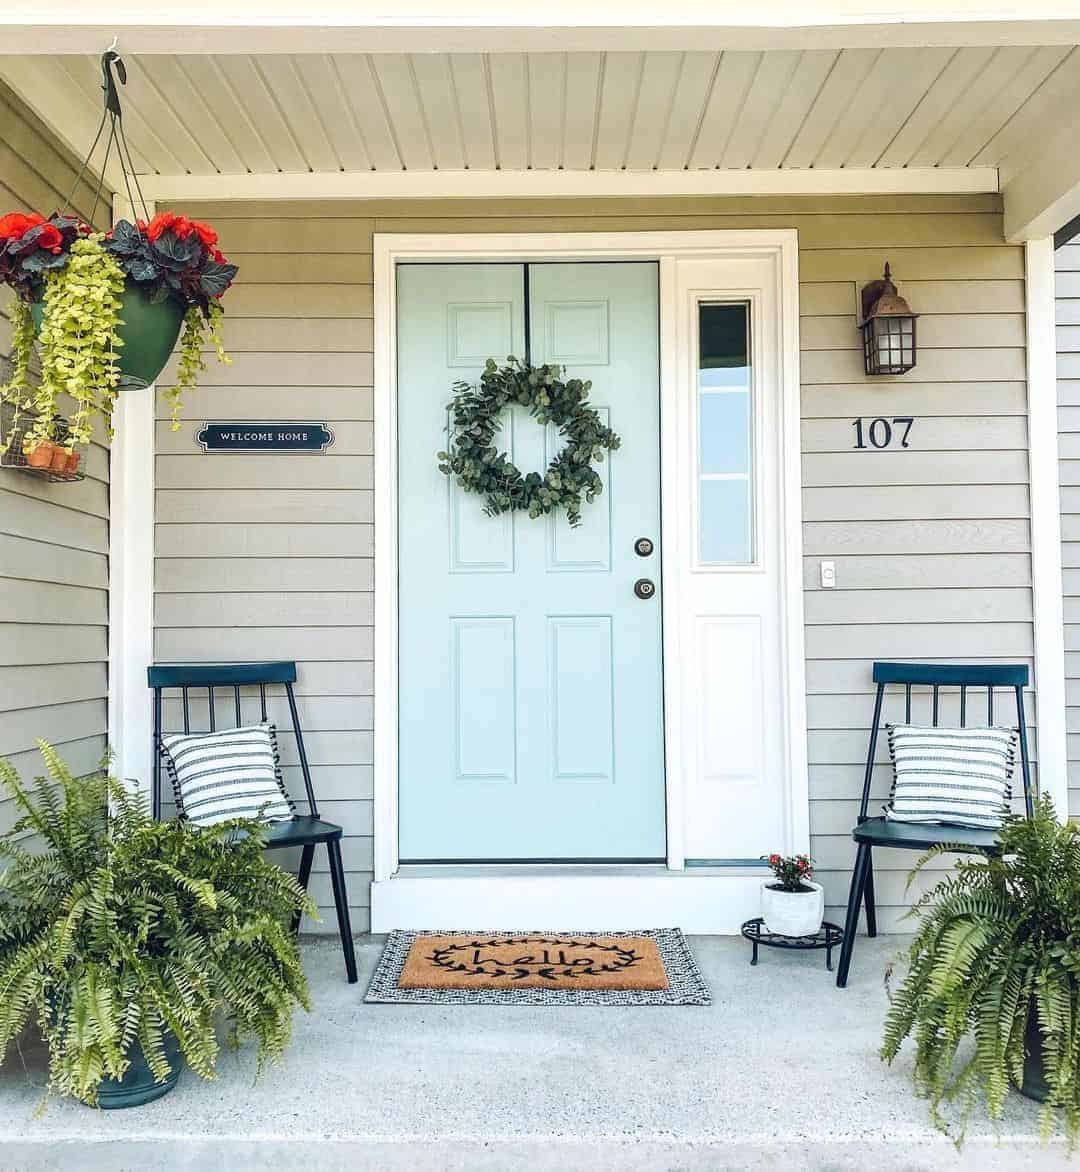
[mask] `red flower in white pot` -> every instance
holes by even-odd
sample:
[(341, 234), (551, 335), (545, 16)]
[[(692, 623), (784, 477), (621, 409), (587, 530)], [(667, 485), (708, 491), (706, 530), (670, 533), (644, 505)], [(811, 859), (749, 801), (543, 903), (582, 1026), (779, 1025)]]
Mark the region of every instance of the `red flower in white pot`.
[(811, 858), (804, 854), (785, 856), (774, 853), (762, 858), (773, 872), (773, 878), (763, 883), (761, 895), (761, 909), (766, 931), (779, 935), (797, 937), (814, 935), (821, 927), (824, 914), (824, 894), (822, 886), (812, 880), (813, 864)]

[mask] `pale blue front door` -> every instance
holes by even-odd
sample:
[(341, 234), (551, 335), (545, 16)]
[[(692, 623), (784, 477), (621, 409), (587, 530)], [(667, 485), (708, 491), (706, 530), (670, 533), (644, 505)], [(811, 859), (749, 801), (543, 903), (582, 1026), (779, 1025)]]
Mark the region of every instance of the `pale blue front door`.
[[(638, 263), (403, 265), (398, 268), (399, 636), (399, 853), (402, 861), (661, 860), (665, 855), (660, 578), (660, 507), (657, 265)], [(591, 400), (621, 437), (622, 447), (599, 467), (606, 491), (583, 511), (583, 524), (572, 530), (564, 515), (534, 520), (523, 514), (486, 517), (481, 497), (465, 493), (438, 471), (436, 452), (446, 446), (447, 403), (455, 380), (476, 381), (487, 359), (524, 354), (528, 312), (532, 361), (559, 363), (567, 376), (593, 380)], [(500, 444), (524, 473), (545, 468), (561, 442), (554, 427), (542, 428), (517, 407), (504, 418)], [(647, 599), (634, 594), (639, 578), (656, 584)], [(643, 557), (635, 547), (642, 537), (654, 548)]]

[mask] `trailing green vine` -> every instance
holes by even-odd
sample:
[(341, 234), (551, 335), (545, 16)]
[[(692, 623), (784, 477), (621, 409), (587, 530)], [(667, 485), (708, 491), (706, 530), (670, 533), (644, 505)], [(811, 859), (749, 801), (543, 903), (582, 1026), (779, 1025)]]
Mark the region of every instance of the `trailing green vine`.
[(59, 406), (58, 398), (66, 393), (76, 404), (69, 418), (69, 445), (90, 443), (94, 413), (101, 414), (108, 436), (112, 437), (111, 419), (119, 380), (117, 357), (121, 342), (117, 334), (125, 276), (118, 263), (102, 248), (102, 234), (92, 234), (73, 241), (67, 266), (44, 275), (43, 319), (38, 336), (42, 378), (32, 397), (36, 418), (27, 432), (27, 442), (50, 438), (52, 418)]
[[(575, 379), (562, 382), (558, 365), (531, 366), (510, 356), (501, 368), (489, 357), (477, 385), (461, 381), (454, 384), (449, 451), (438, 452), (440, 472), (454, 477), (464, 490), (486, 496), (484, 511), (490, 516), (522, 509), (533, 519), (564, 509), (571, 527), (580, 524), (582, 502), (592, 502), (602, 491), (604, 484), (592, 464), (620, 446), (620, 438), (602, 422), (597, 411), (586, 401), (592, 382)], [(525, 407), (539, 425), (555, 424), (566, 443), (551, 461), (543, 476), (533, 471), (524, 476), (494, 442), (504, 409), (515, 404)]]
[(9, 380), (0, 386), (0, 402), (7, 402), (13, 408), (10, 426), (0, 438), (0, 453), (7, 452), (15, 435), (19, 433), (19, 423), (23, 412), (33, 407), (36, 392), (30, 378), (31, 365), (35, 335), (35, 328), (29, 304), (20, 298), (14, 298), (9, 308), (13, 331), (11, 359), (12, 367)]
[(196, 306), (189, 307), (184, 316), (179, 346), (179, 355), (175, 384), (165, 389), (164, 395), (171, 408), (170, 427), (174, 432), (180, 429), (179, 417), (185, 392), (197, 386), (199, 375), (208, 369), (202, 354), (208, 340), (213, 346), (219, 362), (227, 366), (232, 364), (232, 358), (225, 352), (220, 333), (220, 326), (224, 315), (220, 304), (215, 301), (210, 303), (205, 314)]

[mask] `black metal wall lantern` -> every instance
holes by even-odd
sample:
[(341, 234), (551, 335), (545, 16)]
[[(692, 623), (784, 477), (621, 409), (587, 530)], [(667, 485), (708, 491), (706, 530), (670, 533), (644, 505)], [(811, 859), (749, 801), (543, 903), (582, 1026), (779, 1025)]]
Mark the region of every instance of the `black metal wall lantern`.
[(898, 292), (891, 278), (890, 266), (886, 261), (883, 278), (866, 285), (861, 292), (862, 319), (859, 324), (863, 336), (864, 366), (866, 375), (895, 375), (904, 373), (916, 366), (916, 320), (919, 315), (913, 312), (907, 302)]

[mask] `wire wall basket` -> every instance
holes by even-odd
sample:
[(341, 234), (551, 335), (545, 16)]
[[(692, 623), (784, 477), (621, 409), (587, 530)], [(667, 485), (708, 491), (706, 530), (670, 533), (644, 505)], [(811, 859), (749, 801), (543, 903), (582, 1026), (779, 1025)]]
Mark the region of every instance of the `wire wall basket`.
[(17, 422), (13, 422), (14, 411), (6, 404), (0, 414), (0, 449), (6, 445), (6, 450), (0, 451), (0, 468), (8, 468), (51, 483), (73, 483), (86, 479), (82, 465), (82, 453), (76, 449), (69, 453), (64, 446), (68, 438), (66, 421), (58, 416), (53, 419), (52, 433), (55, 439), (41, 442), (30, 454), (24, 451), (25, 437), (38, 418), (29, 412), (22, 412)]

